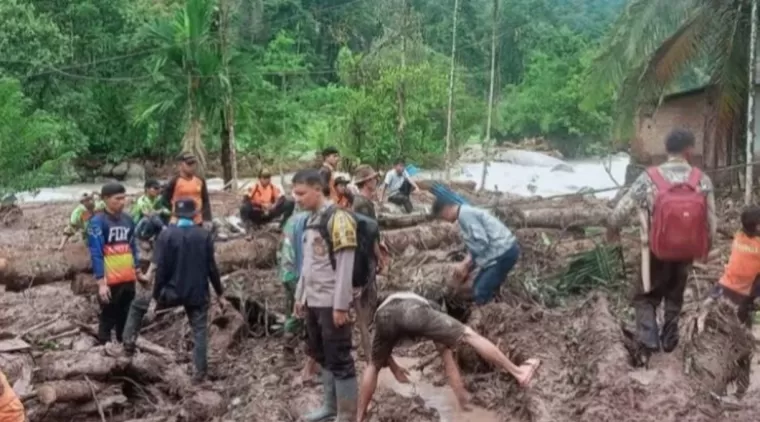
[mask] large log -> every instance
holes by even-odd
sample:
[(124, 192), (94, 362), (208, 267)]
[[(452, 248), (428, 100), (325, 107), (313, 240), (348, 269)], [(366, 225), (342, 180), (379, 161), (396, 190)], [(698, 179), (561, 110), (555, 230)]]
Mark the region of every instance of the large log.
[(533, 227), (563, 229), (593, 227), (605, 226), (611, 210), (605, 207), (597, 207), (575, 206), (576, 207), (562, 208), (521, 209), (521, 215), (517, 213), (508, 213), (508, 210), (501, 210), (508, 215), (505, 222), (514, 227)]
[(454, 263), (440, 262), (395, 269), (386, 276), (378, 277), (378, 291), (383, 295), (399, 291), (410, 291), (435, 302), (441, 302), (445, 299), (450, 298), (460, 293), (461, 283), (458, 283), (454, 276)]
[[(36, 285), (47, 284), (58, 281), (75, 280), (74, 290), (83, 293), (91, 290), (82, 279), (78, 280), (76, 276), (92, 272), (88, 251), (79, 245), (73, 246), (60, 252), (31, 253), (0, 260), (0, 284), (4, 284), (7, 291), (20, 291)], [(216, 250), (217, 262), (222, 273), (228, 273), (237, 269), (250, 267), (265, 268), (273, 266), (276, 260), (276, 252), (279, 239), (276, 234), (268, 233), (263, 233), (254, 240), (237, 239), (226, 242), (220, 242), (216, 244)], [(152, 256), (148, 253), (141, 253), (141, 261), (146, 264)]]
[(430, 224), (422, 225), (410, 228), (385, 231), (381, 233), (382, 238), (390, 253), (394, 255), (402, 254), (407, 248), (412, 247), (418, 250), (438, 249), (444, 246), (459, 242), (460, 238), (458, 230), (456, 226), (452, 224), (443, 222), (437, 222)]
[(476, 187), (476, 182), (472, 181), (448, 181), (433, 179), (421, 179), (414, 181), (421, 190), (430, 190), (434, 184), (440, 184), (452, 190), (459, 191), (474, 191)]
[[(17, 256), (0, 261), (0, 283), (5, 285), (7, 291), (20, 291), (32, 286), (67, 280), (76, 280), (78, 274), (91, 272), (88, 252), (81, 246), (76, 246), (61, 252), (50, 252), (43, 256), (37, 254)], [(226, 274), (242, 268), (272, 268), (276, 262), (276, 253), (280, 240), (276, 233), (259, 233), (254, 240), (239, 239), (216, 243), (217, 263), (222, 274)], [(447, 223), (437, 222), (431, 224), (383, 232), (383, 237), (392, 254), (400, 254), (410, 246), (420, 250), (437, 248), (458, 241), (459, 237), (456, 227)], [(75, 282), (75, 290), (83, 293), (93, 290), (81, 279)], [(142, 254), (142, 260), (150, 260), (148, 254)]]
[(378, 222), (381, 228), (392, 229), (411, 227), (422, 224), (431, 220), (432, 216), (428, 213), (424, 212), (413, 212), (415, 213), (405, 214), (382, 213), (378, 215)]
[(43, 381), (64, 380), (71, 379), (77, 377), (88, 376), (94, 379), (103, 379), (115, 371), (124, 369), (129, 364), (128, 360), (116, 358), (105, 354), (103, 348), (96, 348), (87, 352), (63, 351), (48, 352), (42, 355), (38, 362), (38, 369), (37, 378)]
[(48, 382), (38, 387), (36, 391), (37, 397), (43, 405), (50, 405), (54, 403), (88, 401), (92, 399), (93, 393), (99, 393), (105, 389), (108, 385), (98, 382), (92, 382), (77, 380), (68, 380), (64, 381), (54, 381)]

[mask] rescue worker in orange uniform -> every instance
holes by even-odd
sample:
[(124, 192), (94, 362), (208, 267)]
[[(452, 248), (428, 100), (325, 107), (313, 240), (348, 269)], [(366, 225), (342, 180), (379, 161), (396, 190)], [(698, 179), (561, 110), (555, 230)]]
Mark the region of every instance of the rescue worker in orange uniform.
[[(177, 157), (179, 174), (170, 180), (163, 191), (162, 198), (163, 205), (167, 208), (173, 210), (176, 200), (182, 198), (191, 198), (196, 204), (196, 208), (202, 211), (195, 216), (193, 221), (199, 225), (203, 225), (208, 231), (213, 228), (211, 209), (207, 185), (205, 179), (196, 175), (196, 167), (197, 161), (195, 156), (188, 152), (184, 152)], [(175, 224), (178, 218), (173, 214), (170, 221), (171, 224)]]
[(246, 225), (251, 226), (263, 225), (272, 221), (284, 214), (290, 204), (279, 188), (272, 183), (271, 178), (271, 172), (266, 169), (262, 169), (259, 174), (259, 181), (249, 189), (249, 193), (245, 196), (240, 209), (240, 217)]
[(25, 422), (25, 413), (24, 408), (19, 398), (10, 385), (4, 373), (0, 370), (0, 422)]
[[(754, 300), (760, 295), (760, 206), (750, 206), (743, 211), (741, 215), (742, 229), (736, 233), (732, 245), (731, 254), (723, 274), (711, 295), (713, 299), (724, 298), (736, 306), (738, 320), (751, 330), (753, 319)], [(736, 395), (741, 396), (746, 392), (750, 381), (750, 364), (752, 359), (751, 355), (741, 359), (737, 362), (740, 372), (736, 381), (737, 386)]]

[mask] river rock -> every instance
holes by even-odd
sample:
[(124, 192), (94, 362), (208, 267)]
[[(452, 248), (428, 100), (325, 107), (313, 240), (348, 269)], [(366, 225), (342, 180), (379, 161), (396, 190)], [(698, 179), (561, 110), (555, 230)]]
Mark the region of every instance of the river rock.
[(112, 176), (113, 174), (114, 165), (111, 163), (106, 163), (100, 168), (99, 172), (101, 176), (108, 177)]
[(125, 181), (134, 181), (145, 180), (146, 170), (142, 165), (135, 163), (130, 163), (128, 170), (125, 176)]
[(561, 160), (543, 153), (525, 150), (508, 150), (497, 153), (494, 161), (505, 162), (523, 166), (550, 167), (554, 167), (566, 163)]
[(574, 168), (569, 164), (565, 163), (560, 163), (562, 164), (558, 164), (553, 167), (552, 166), (551, 172), (555, 172), (559, 171), (572, 173), (574, 172)]
[(122, 162), (114, 167), (112, 171), (112, 175), (117, 178), (120, 179), (124, 179), (127, 174), (129, 170), (130, 164), (129, 162)]

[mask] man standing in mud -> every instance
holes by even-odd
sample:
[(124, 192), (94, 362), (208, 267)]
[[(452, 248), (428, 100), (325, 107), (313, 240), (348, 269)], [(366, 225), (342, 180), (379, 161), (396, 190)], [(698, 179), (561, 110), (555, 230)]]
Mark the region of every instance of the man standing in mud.
[(498, 293), (507, 276), (518, 260), (520, 253), (520, 249), (516, 238), (512, 233), (502, 222), (485, 210), (467, 205), (460, 205), (448, 198), (437, 198), (433, 205), (432, 211), (434, 215), (439, 217), (446, 221), (458, 223), (461, 235), (468, 251), (467, 256), (456, 268), (456, 276), (464, 283), (475, 266), (480, 268), (472, 284), (473, 297), (476, 305), (483, 305), (491, 301)]
[[(369, 329), (377, 303), (377, 289), (375, 277), (386, 265), (385, 256), (379, 241), (374, 244), (373, 262), (369, 265), (373, 271), (369, 274), (370, 280), (357, 293), (356, 307), (361, 339), (362, 348), (365, 359), (369, 361), (371, 353), (371, 346)], [(377, 216), (373, 199), (376, 193), (379, 175), (370, 165), (359, 165), (354, 171), (354, 183), (358, 189), (358, 194), (354, 195), (353, 208), (354, 213), (377, 221)]]
[(101, 197), (105, 203), (105, 211), (92, 217), (88, 225), (88, 244), (93, 272), (98, 284), (101, 307), (99, 322), (98, 337), (101, 344), (110, 343), (112, 332), (115, 328), (117, 341), (121, 341), (130, 306), (135, 294), (135, 284), (140, 276), (138, 251), (134, 223), (130, 215), (123, 212), (126, 199), (126, 191), (123, 185), (116, 183), (109, 183), (102, 186)]
[[(208, 312), (210, 297), (209, 283), (213, 286), (221, 309), (228, 305), (223, 297), (223, 289), (215, 258), (212, 234), (195, 223), (196, 203), (192, 198), (180, 198), (175, 202), (174, 215), (178, 218), (177, 222), (160, 233), (155, 246), (155, 259), (156, 267), (153, 297), (158, 307), (165, 308), (183, 306), (191, 327), (193, 338), (193, 362), (195, 369), (192, 380), (196, 384), (203, 382), (207, 376)], [(125, 351), (129, 354), (133, 353), (142, 318), (148, 308), (145, 300), (133, 302), (125, 335)]]
[[(165, 187), (162, 196), (163, 205), (169, 209), (174, 210), (176, 201), (180, 198), (189, 198), (196, 202), (196, 209), (201, 211), (194, 218), (195, 224), (201, 225), (211, 232), (213, 226), (211, 208), (206, 180), (196, 175), (196, 169), (197, 161), (195, 156), (190, 153), (186, 152), (181, 154), (177, 157), (179, 174), (170, 180)], [(175, 214), (169, 222), (176, 223), (178, 218)]]
[(541, 362), (537, 359), (529, 359), (519, 366), (512, 362), (490, 341), (450, 316), (440, 311), (439, 306), (412, 292), (399, 292), (390, 295), (377, 309), (375, 317), (375, 333), (372, 344), (372, 358), (362, 377), (357, 422), (363, 421), (366, 416), (368, 407), (376, 388), (379, 370), (387, 366), (399, 383), (409, 383), (408, 371), (397, 364), (392, 356), (392, 351), (399, 341), (408, 338), (421, 338), (431, 340), (435, 343), (442, 358), (447, 378), (462, 408), (467, 409), (469, 400), (454, 355), (456, 348), (461, 344), (468, 344), (483, 358), (497, 367), (515, 377), (520, 386), (527, 386), (532, 379), (535, 371)]
[(301, 170), (293, 177), (293, 194), (298, 205), (309, 213), (303, 243), (303, 258), (302, 269), (296, 292), (296, 314), (305, 315), (310, 352), (322, 368), (321, 378), (324, 390), (324, 402), (321, 408), (305, 416), (307, 421), (319, 421), (338, 416), (336, 422), (353, 422), (356, 415), (357, 382), (354, 361), (351, 353), (352, 343), (352, 328), (349, 319), (349, 312), (353, 296), (353, 271), (357, 238), (357, 223), (349, 213), (336, 206), (325, 197), (325, 180), (318, 170)]
[[(665, 141), (665, 147), (668, 157), (665, 163), (647, 170), (636, 179), (609, 217), (608, 226), (608, 242), (619, 242), (620, 228), (637, 207), (645, 214), (649, 238), (648, 252), (650, 265), (649, 274), (642, 274), (639, 282), (634, 285), (633, 304), (636, 313), (637, 339), (648, 355), (661, 349), (667, 352), (673, 351), (678, 343), (678, 323), (689, 271), (694, 260), (706, 258), (716, 233), (715, 202), (712, 183), (709, 177), (690, 164), (695, 146), (694, 134), (686, 130), (677, 129), (670, 132)], [(664, 300), (664, 323), (661, 334), (657, 326), (656, 309)]]

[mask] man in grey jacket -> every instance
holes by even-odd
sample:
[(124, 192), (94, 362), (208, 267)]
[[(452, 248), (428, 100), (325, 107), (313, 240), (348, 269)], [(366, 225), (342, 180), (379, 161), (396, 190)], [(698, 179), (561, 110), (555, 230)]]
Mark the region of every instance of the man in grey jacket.
[[(335, 206), (325, 195), (325, 181), (318, 170), (301, 170), (293, 177), (293, 194), (298, 205), (304, 210), (310, 212), (303, 237), (303, 261), (295, 296), (296, 304), (296, 314), (305, 317), (310, 352), (323, 369), (321, 375), (324, 392), (324, 402), (323, 407), (305, 416), (308, 421), (320, 421), (337, 416), (336, 422), (353, 422), (356, 416), (357, 383), (354, 361), (351, 354), (352, 342), (352, 329), (348, 315), (353, 297), (353, 287), (352, 283), (355, 252), (357, 245), (357, 223), (351, 214)], [(324, 232), (330, 239), (323, 237)]]
[(463, 240), (468, 250), (468, 255), (456, 270), (457, 276), (464, 282), (471, 271), (477, 266), (479, 271), (473, 283), (473, 294), (476, 305), (484, 305), (492, 300), (519, 258), (520, 250), (516, 237), (501, 221), (485, 210), (467, 205), (460, 205), (451, 200), (444, 198), (438, 198), (433, 205), (432, 213), (445, 221), (458, 223)]

